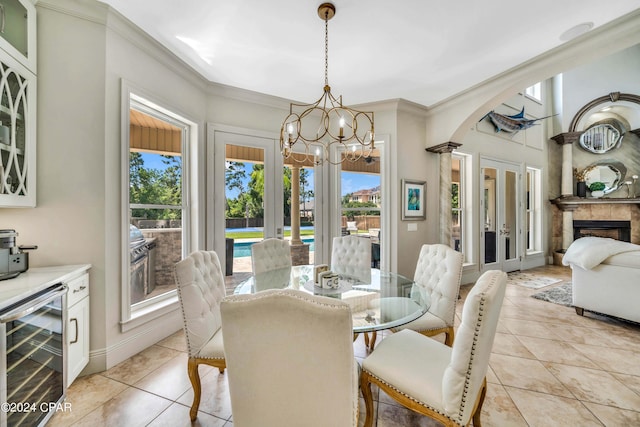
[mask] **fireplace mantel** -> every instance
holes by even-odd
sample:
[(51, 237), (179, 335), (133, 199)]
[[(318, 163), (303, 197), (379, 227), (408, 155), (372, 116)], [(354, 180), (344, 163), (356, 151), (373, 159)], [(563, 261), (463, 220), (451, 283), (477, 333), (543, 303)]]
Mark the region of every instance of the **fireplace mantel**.
[(570, 197), (560, 197), (550, 200), (551, 203), (556, 205), (563, 211), (575, 211), (579, 206), (584, 205), (609, 204), (634, 204), (640, 208), (640, 198), (584, 198), (572, 196)]

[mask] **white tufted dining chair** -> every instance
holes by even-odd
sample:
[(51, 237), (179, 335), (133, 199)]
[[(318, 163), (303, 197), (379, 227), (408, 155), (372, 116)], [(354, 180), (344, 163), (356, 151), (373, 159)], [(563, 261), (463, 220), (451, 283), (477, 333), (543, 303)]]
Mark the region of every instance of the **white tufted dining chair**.
[(371, 243), (370, 238), (348, 235), (340, 237), (334, 237), (332, 246), (331, 263), (331, 270), (336, 273), (343, 274), (355, 277), (366, 283), (370, 283), (371, 279)]
[(433, 336), (443, 333), (445, 334), (445, 345), (452, 346), (454, 339), (454, 326), (455, 312), (461, 281), (463, 262), (463, 255), (446, 245), (440, 244), (425, 245), (421, 248), (414, 276), (415, 285), (422, 287), (430, 300), (429, 310), (419, 318), (393, 330), (411, 329), (427, 336)]
[(332, 298), (312, 295), (304, 291), (289, 289), (280, 290), (272, 289), (254, 294), (230, 295), (221, 302), (222, 323), (228, 372), (228, 379), (234, 427), (270, 427), (293, 426), (317, 427), (334, 426), (357, 426), (359, 409), (358, 366), (354, 358), (352, 339), (352, 319), (350, 306), (343, 301)]
[(290, 246), (288, 242), (281, 239), (273, 238), (269, 238), (259, 242), (254, 243), (251, 247), (252, 268), (254, 275), (257, 274), (287, 267), (291, 267), (292, 263)]
[(251, 246), (251, 252), (252, 268), (254, 276), (254, 283), (258, 291), (270, 288), (279, 288), (286, 287), (289, 281), (292, 262), (290, 244), (286, 241), (275, 238), (271, 238), (255, 243)]
[(363, 362), (360, 383), (366, 407), (365, 427), (371, 427), (373, 420), (373, 400), (370, 384), (374, 383), (388, 395), (407, 408), (434, 419), (447, 426), (467, 426), (473, 418), (473, 427), (481, 427), (480, 414), (486, 391), (486, 374), (499, 316), (505, 292), (507, 277), (504, 272), (493, 270), (485, 273), (480, 277), (469, 293), (464, 304), (457, 337), (452, 348), (411, 330), (403, 330), (384, 339)]
[(188, 375), (194, 391), (194, 398), (190, 412), (191, 421), (195, 421), (201, 397), (201, 385), (198, 368), (200, 364), (204, 364), (217, 367), (222, 374), (226, 367), (221, 327), (220, 304), (225, 295), (225, 281), (217, 254), (212, 251), (197, 251), (192, 253), (186, 258), (175, 264), (174, 271), (176, 284), (183, 317), (183, 326), (188, 348)]

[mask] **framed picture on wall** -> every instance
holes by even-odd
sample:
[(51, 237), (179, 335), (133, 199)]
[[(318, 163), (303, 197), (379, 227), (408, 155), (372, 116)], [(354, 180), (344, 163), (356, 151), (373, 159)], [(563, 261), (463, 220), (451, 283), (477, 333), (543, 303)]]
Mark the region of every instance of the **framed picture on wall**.
[(403, 221), (410, 220), (422, 220), (426, 219), (426, 181), (417, 181), (405, 179), (402, 179), (401, 187), (402, 197), (402, 214), (401, 218)]

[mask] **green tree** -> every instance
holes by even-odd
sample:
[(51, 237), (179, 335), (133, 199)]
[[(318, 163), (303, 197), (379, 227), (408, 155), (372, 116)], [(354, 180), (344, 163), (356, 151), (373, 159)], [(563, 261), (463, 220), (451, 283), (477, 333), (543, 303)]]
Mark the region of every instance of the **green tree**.
[(251, 217), (260, 218), (264, 218), (264, 165), (260, 164), (254, 164), (253, 167), (248, 185), (248, 197), (247, 202), (249, 209), (249, 213)]
[[(167, 205), (181, 207), (182, 181), (182, 166), (180, 157), (163, 155), (162, 162), (167, 166), (162, 170), (145, 167), (141, 152), (130, 152), (129, 191), (130, 204), (144, 204)], [(181, 209), (163, 209), (137, 208), (132, 210), (132, 217), (151, 219), (181, 219)]]
[(300, 171), (300, 189), (301, 187), (300, 195), (301, 201), (303, 206), (306, 206), (307, 201), (314, 197), (314, 193), (313, 190), (305, 190), (309, 184), (309, 179), (310, 173), (308, 169), (302, 168)]
[(238, 189), (239, 195), (234, 199), (226, 199), (226, 218), (247, 218), (248, 222), (248, 215), (245, 195), (246, 191), (244, 181), (246, 178), (245, 164), (241, 162), (227, 161), (225, 167), (225, 185), (227, 190)]

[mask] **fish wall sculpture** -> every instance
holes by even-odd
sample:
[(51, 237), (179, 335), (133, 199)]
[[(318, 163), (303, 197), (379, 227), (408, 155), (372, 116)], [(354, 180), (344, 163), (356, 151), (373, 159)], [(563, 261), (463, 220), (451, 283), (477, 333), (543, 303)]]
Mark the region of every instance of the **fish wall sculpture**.
[(524, 106), (519, 114), (511, 115), (505, 115), (497, 113), (493, 110), (488, 113), (481, 119), (478, 121), (481, 121), (487, 118), (491, 121), (495, 128), (495, 132), (505, 131), (513, 134), (512, 137), (520, 131), (531, 127), (538, 124), (537, 121), (554, 116), (554, 115), (547, 116), (535, 119), (526, 119), (524, 116)]

